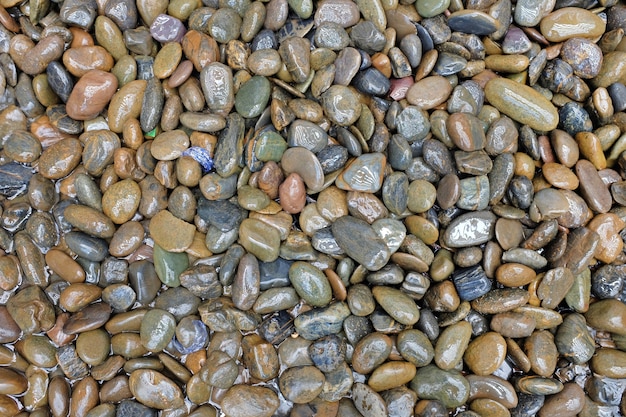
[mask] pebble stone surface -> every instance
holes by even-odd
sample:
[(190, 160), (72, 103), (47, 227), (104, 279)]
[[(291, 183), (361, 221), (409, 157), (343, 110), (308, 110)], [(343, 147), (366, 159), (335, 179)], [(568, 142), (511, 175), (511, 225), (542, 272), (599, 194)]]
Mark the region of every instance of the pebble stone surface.
[(626, 10), (624, 0), (0, 0), (0, 417), (474, 417), (614, 417), (626, 415)]

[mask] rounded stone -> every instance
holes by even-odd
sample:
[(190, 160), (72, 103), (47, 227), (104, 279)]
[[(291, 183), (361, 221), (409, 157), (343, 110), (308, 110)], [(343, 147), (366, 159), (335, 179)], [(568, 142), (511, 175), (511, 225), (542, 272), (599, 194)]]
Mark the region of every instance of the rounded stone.
[(141, 198), (141, 190), (138, 184), (131, 179), (127, 179), (118, 182), (110, 186), (103, 195), (102, 200), (102, 211), (116, 224), (122, 224), (131, 220), (135, 214), (139, 206)]

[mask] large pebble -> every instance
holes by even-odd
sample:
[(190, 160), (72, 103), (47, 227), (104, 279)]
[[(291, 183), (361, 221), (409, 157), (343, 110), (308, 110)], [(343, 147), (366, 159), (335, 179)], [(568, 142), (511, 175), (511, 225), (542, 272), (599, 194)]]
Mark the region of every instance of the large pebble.
[(132, 372), (129, 378), (129, 389), (139, 402), (149, 407), (159, 409), (167, 409), (179, 407), (183, 405), (183, 397), (181, 389), (171, 380), (162, 374), (156, 371), (147, 369), (141, 369)]
[(227, 391), (222, 399), (221, 405), (224, 412), (228, 417), (246, 417), (250, 416), (271, 417), (278, 408), (280, 403), (278, 397), (275, 392), (266, 387), (242, 385), (235, 385)]
[(368, 223), (350, 216), (345, 216), (336, 220), (332, 226), (332, 231), (339, 246), (351, 257), (369, 270), (376, 271), (382, 268), (388, 261), (391, 254), (385, 243), (376, 233)]
[(465, 403), (469, 397), (470, 387), (468, 381), (460, 372), (452, 370), (448, 371), (442, 370), (434, 365), (427, 365), (417, 371), (415, 378), (411, 381), (410, 386), (418, 395), (420, 398), (440, 401), (446, 408), (454, 408)]
[(505, 78), (494, 78), (485, 85), (485, 98), (495, 107), (500, 111), (520, 123), (528, 125), (534, 129), (541, 131), (549, 131), (555, 129), (559, 121), (558, 113), (553, 105), (543, 96), (531, 88), (527, 86)]

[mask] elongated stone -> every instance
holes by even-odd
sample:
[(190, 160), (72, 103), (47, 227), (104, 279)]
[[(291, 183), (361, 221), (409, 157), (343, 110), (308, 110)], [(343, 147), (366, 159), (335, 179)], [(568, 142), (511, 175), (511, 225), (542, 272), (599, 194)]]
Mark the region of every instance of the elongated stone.
[(517, 121), (539, 131), (551, 131), (557, 127), (559, 120), (558, 114), (556, 108), (543, 96), (532, 88), (505, 78), (494, 78), (485, 85), (485, 96), (489, 103), (505, 114)]

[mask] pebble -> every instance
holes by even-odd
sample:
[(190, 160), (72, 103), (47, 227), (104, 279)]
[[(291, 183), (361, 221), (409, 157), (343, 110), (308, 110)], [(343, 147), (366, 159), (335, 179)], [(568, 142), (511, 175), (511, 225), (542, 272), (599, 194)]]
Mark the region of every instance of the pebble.
[(447, 408), (454, 408), (466, 402), (469, 395), (470, 387), (468, 381), (460, 372), (453, 370), (446, 371), (440, 369), (434, 365), (427, 365), (417, 371), (415, 378), (411, 382), (410, 387), (418, 394), (419, 398), (436, 400), (441, 402)]
[(539, 411), (538, 416), (558, 415), (575, 415), (582, 411), (585, 400), (584, 391), (577, 384), (572, 382), (563, 385), (563, 389), (562, 391), (547, 398)]
[(146, 369), (140, 369), (132, 372), (129, 378), (129, 388), (135, 398), (142, 404), (152, 408), (161, 409), (167, 409), (179, 407), (183, 404), (183, 398), (181, 390), (174, 382), (157, 371)]
[(491, 212), (483, 211), (468, 213), (462, 215), (454, 219), (446, 229), (442, 237), (444, 244), (452, 248), (460, 248), (478, 245), (486, 242), (492, 238), (494, 231), (496, 218)]
[(266, 417), (271, 417), (278, 408), (280, 404), (277, 394), (267, 387), (241, 385), (237, 384), (230, 388), (223, 396), (221, 404), (226, 415), (233, 417), (241, 417), (255, 415)]
[(553, 105), (549, 102), (540, 94), (529, 87), (504, 78), (494, 78), (485, 85), (485, 97), (494, 107), (514, 120), (528, 125), (534, 129), (541, 131), (549, 131), (555, 129), (559, 121), (557, 112)]
[(549, 41), (554, 42), (561, 42), (575, 37), (592, 38), (599, 36), (605, 32), (606, 24), (598, 16), (586, 10), (572, 7), (565, 7), (549, 14), (542, 19), (540, 25), (541, 34)]

